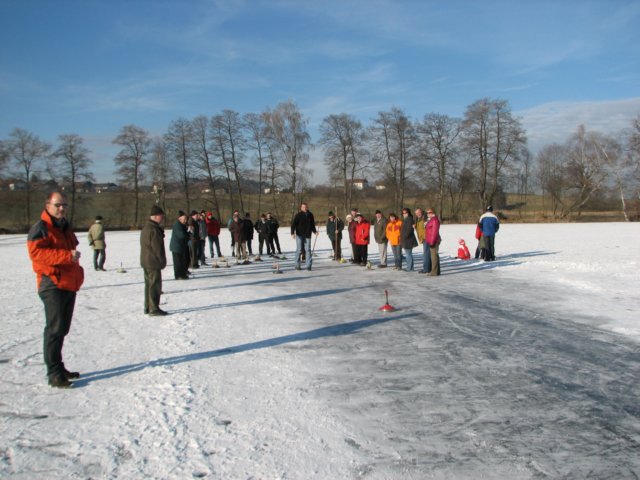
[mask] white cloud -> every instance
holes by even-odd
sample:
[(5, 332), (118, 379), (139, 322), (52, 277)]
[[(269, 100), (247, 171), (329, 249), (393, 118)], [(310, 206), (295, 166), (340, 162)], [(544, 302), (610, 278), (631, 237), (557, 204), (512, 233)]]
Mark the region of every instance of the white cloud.
[(552, 143), (561, 143), (574, 133), (579, 125), (584, 124), (587, 129), (607, 134), (616, 134), (629, 127), (633, 118), (637, 117), (640, 113), (640, 97), (618, 100), (574, 102), (550, 102), (529, 109), (513, 112), (521, 118), (529, 140), (529, 146), (533, 152), (537, 152), (543, 146)]

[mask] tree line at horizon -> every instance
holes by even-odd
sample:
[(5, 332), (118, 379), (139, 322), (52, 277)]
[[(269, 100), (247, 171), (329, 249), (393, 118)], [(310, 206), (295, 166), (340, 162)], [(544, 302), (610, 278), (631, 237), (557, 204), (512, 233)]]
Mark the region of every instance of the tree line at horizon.
[[(626, 220), (628, 199), (640, 200), (640, 114), (625, 130), (612, 135), (589, 130), (581, 124), (565, 142), (546, 144), (533, 156), (527, 146), (526, 133), (520, 121), (512, 112), (508, 100), (483, 98), (469, 105), (461, 119), (433, 112), (413, 121), (400, 107), (380, 112), (366, 126), (351, 113), (330, 114), (322, 120), (319, 129), (320, 138), (313, 144), (306, 120), (295, 102), (288, 100), (261, 112), (243, 114), (226, 109), (210, 117), (201, 115), (192, 119), (180, 118), (171, 122), (163, 136), (153, 137), (144, 128), (134, 125), (123, 126), (112, 143), (120, 148), (114, 159), (115, 174), (120, 184), (131, 191), (134, 225), (139, 225), (140, 198), (144, 181), (152, 182), (157, 204), (164, 205), (167, 186), (177, 182), (187, 209), (191, 209), (194, 184), (208, 182), (208, 202), (219, 218), (223, 218), (223, 205), (245, 212), (244, 179), (251, 179), (259, 184), (258, 210), (277, 204), (276, 196), (285, 192), (290, 213), (294, 213), (310, 189), (309, 153), (312, 148), (321, 147), (331, 188), (339, 195), (344, 212), (352, 207), (355, 179), (370, 178), (385, 186), (390, 205), (398, 212), (403, 207), (409, 186), (428, 196), (440, 214), (446, 212), (447, 218), (459, 218), (469, 206), (463, 199), (475, 198), (471, 208), (482, 210), (509, 191), (524, 196), (536, 192), (548, 199), (554, 217), (565, 218), (581, 210), (598, 192), (617, 196)], [(0, 176), (24, 181), (26, 198), (24, 216), (27, 223), (31, 222), (31, 185), (36, 177), (67, 185), (71, 202), (70, 217), (73, 221), (77, 183), (93, 179), (91, 154), (80, 135), (73, 133), (59, 135), (57, 145), (51, 145), (27, 130), (16, 128), (0, 144)], [(264, 191), (269, 191), (269, 198), (261, 199)]]

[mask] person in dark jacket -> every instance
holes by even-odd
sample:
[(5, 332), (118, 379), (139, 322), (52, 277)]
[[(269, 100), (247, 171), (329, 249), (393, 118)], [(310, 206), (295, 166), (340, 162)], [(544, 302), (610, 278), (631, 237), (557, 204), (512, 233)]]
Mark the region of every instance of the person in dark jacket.
[(239, 214), (234, 213), (233, 220), (229, 226), (229, 230), (231, 234), (234, 245), (234, 255), (238, 261), (245, 261), (247, 258), (246, 244), (245, 237), (245, 227), (244, 220), (240, 218)]
[(155, 205), (151, 208), (149, 220), (142, 229), (140, 236), (140, 263), (143, 269), (145, 285), (144, 313), (153, 316), (163, 316), (168, 314), (159, 307), (162, 290), (162, 278), (161, 271), (165, 268), (167, 264), (164, 241), (164, 231), (162, 224), (164, 221), (164, 212), (159, 206)]
[(206, 212), (202, 209), (198, 216), (199, 236), (198, 256), (199, 264), (202, 266), (206, 265), (206, 248), (207, 230), (206, 219), (205, 221)]
[(380, 262), (378, 266), (380, 268), (387, 268), (387, 250), (388, 240), (386, 234), (387, 219), (385, 218), (380, 210), (376, 210), (375, 214), (374, 231), (374, 238), (378, 246), (380, 257)]
[(488, 206), (485, 213), (480, 218), (478, 224), (482, 233), (481, 242), (481, 257), (486, 261), (495, 261), (495, 234), (499, 231), (500, 223), (497, 217), (493, 212), (493, 206)]
[(265, 243), (267, 255), (272, 256), (274, 253), (272, 239), (272, 232), (271, 234), (272, 223), (268, 221), (266, 216), (263, 212), (260, 217), (256, 222), (254, 227), (257, 233), (258, 231), (259, 249), (259, 255), (261, 256), (263, 254)]
[[(282, 256), (282, 253), (279, 241), (278, 232), (279, 227), (279, 223), (276, 217), (271, 214), (273, 213), (269, 212), (267, 214), (267, 220), (271, 222), (272, 246), (272, 252), (274, 246), (278, 254)], [(275, 256), (275, 251), (274, 254)]]
[(306, 269), (310, 271), (312, 267), (311, 236), (313, 234), (318, 235), (313, 214), (310, 212), (306, 203), (302, 203), (299, 211), (294, 217), (291, 224), (291, 235), (296, 241), (296, 270), (301, 270), (301, 263), (300, 256), (303, 251), (305, 252), (305, 259)]
[(172, 252), (174, 271), (174, 278), (177, 280), (186, 280), (189, 278), (188, 273), (188, 267), (190, 260), (188, 243), (189, 241), (189, 237), (186, 225), (188, 218), (185, 212), (179, 210), (178, 217), (172, 228), (172, 234), (170, 242), (170, 251)]
[(334, 215), (333, 211), (329, 211), (328, 214), (329, 215), (326, 226), (326, 232), (332, 244), (333, 256), (333, 261), (339, 261), (342, 259), (341, 244), (342, 236), (342, 232), (344, 228), (344, 222), (338, 218)]
[(195, 269), (199, 268), (200, 228), (199, 229), (198, 219), (199, 215), (196, 210), (192, 210), (188, 219), (187, 226), (189, 237), (188, 245), (189, 249), (190, 259), (190, 268)]
[(253, 255), (252, 248), (252, 240), (254, 235), (253, 224), (249, 212), (246, 211), (244, 221), (244, 234), (248, 255)]
[(402, 213), (403, 217), (401, 231), (401, 236), (400, 240), (404, 255), (406, 259), (407, 266), (406, 271), (413, 271), (414, 265), (412, 251), (418, 244), (414, 231), (414, 220), (409, 208), (403, 208)]
[(80, 373), (67, 370), (62, 359), (62, 350), (65, 337), (69, 333), (77, 294), (84, 280), (84, 272), (79, 262), (80, 253), (77, 249), (78, 241), (65, 217), (66, 208), (68, 205), (66, 196), (59, 192), (52, 192), (47, 198), (39, 221), (31, 227), (27, 240), (27, 246), (33, 269), (36, 274), (38, 294), (44, 304), (45, 320), (43, 350), (49, 386), (59, 388), (68, 388), (73, 386), (71, 380), (79, 377)]

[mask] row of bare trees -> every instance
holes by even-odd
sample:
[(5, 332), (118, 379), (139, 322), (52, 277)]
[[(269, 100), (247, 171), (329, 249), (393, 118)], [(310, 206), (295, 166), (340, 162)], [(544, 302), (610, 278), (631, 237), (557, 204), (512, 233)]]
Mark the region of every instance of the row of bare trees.
[(320, 127), (321, 137), (319, 142), (325, 150), (325, 162), (330, 172), (332, 181), (344, 188), (343, 204), (346, 211), (352, 200), (354, 179), (369, 173), (375, 178), (381, 178), (393, 195), (393, 205), (398, 212), (404, 204), (408, 180), (417, 180), (424, 189), (435, 192), (440, 213), (447, 207), (450, 216), (455, 216), (464, 195), (475, 191), (480, 206), (492, 203), (507, 173), (526, 156), (526, 136), (519, 120), (512, 113), (507, 101), (484, 98), (468, 106), (463, 120), (436, 113), (426, 114), (422, 120), (412, 121), (399, 107), (379, 113), (366, 128), (354, 116), (346, 114), (331, 115), (324, 119)]
[(260, 186), (258, 197), (258, 211), (262, 208), (263, 186), (268, 186), (272, 196), (281, 188), (288, 188), (292, 194), (291, 205), (292, 213), (309, 181), (309, 172), (306, 167), (309, 158), (308, 151), (311, 141), (307, 128), (307, 123), (294, 102), (286, 101), (259, 114), (251, 113), (243, 115), (231, 110), (225, 110), (211, 117), (199, 116), (191, 120), (181, 118), (171, 122), (166, 133), (160, 138), (152, 139), (147, 131), (134, 125), (124, 126), (113, 143), (122, 147), (115, 159), (119, 180), (134, 191), (136, 199), (135, 220), (137, 225), (138, 199), (142, 178), (150, 179), (157, 188), (159, 203), (163, 203), (163, 194), (168, 184), (179, 180), (187, 209), (191, 209), (192, 185), (194, 179), (206, 179), (209, 185), (207, 191), (212, 207), (220, 219), (222, 215), (219, 193), (222, 185), (232, 207), (245, 211), (242, 178), (256, 178)]
[(31, 202), (32, 184), (36, 172), (40, 173), (43, 165), (47, 176), (56, 184), (70, 184), (71, 205), (68, 217), (73, 221), (75, 211), (76, 183), (83, 180), (92, 180), (93, 176), (90, 170), (91, 160), (89, 156), (90, 151), (85, 147), (83, 139), (75, 134), (63, 134), (58, 136), (58, 144), (55, 148), (35, 135), (21, 128), (16, 128), (10, 134), (7, 140), (0, 142), (0, 173), (9, 163), (14, 168), (14, 177), (24, 182), (26, 197), (24, 217), (27, 223), (31, 221)]
[[(368, 178), (384, 184), (390, 193), (392, 206), (398, 211), (404, 206), (408, 188), (428, 193), (437, 208), (449, 218), (458, 218), (464, 206), (463, 199), (475, 196), (475, 209), (494, 203), (502, 191), (526, 194), (538, 191), (549, 201), (553, 215), (563, 218), (580, 211), (598, 191), (616, 189), (626, 216), (626, 199), (630, 196), (640, 200), (640, 115), (625, 132), (607, 135), (578, 126), (576, 132), (565, 143), (547, 145), (534, 156), (528, 151), (525, 130), (505, 99), (482, 98), (468, 106), (462, 119), (433, 112), (413, 121), (400, 107), (380, 112), (366, 126), (353, 115), (345, 113), (328, 115), (320, 124), (318, 145), (321, 149), (332, 186), (341, 194), (344, 212), (353, 204), (355, 178)], [(308, 121), (290, 99), (260, 113), (240, 114), (230, 109), (210, 116), (172, 121), (164, 135), (154, 138), (143, 128), (133, 125), (123, 126), (112, 143), (120, 148), (114, 159), (118, 181), (134, 193), (134, 224), (138, 226), (141, 189), (143, 185), (155, 184), (158, 203), (163, 204), (167, 186), (178, 181), (187, 209), (191, 209), (194, 181), (207, 180), (208, 203), (221, 219), (223, 204), (244, 212), (246, 197), (243, 191), (243, 179), (255, 180), (259, 186), (257, 210), (262, 211), (269, 201), (277, 213), (276, 193), (283, 190), (290, 193), (288, 207), (292, 215), (310, 185), (309, 152), (313, 147), (308, 129)], [(76, 182), (92, 179), (90, 153), (77, 134), (59, 135), (56, 149), (24, 129), (16, 129), (0, 145), (0, 173), (8, 171), (26, 183), (26, 219), (30, 221), (30, 186), (36, 172), (44, 172), (55, 182), (69, 185), (72, 198), (70, 215), (73, 220)], [(264, 191), (269, 191), (270, 198), (263, 199)]]

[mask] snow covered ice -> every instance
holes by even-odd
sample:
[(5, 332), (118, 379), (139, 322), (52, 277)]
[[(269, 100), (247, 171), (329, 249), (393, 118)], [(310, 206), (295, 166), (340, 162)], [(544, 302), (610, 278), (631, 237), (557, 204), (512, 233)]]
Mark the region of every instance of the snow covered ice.
[[(71, 391), (47, 387), (41, 349), (44, 316), (26, 249), (26, 235), (0, 235), (2, 323), (0, 329), (0, 417), (1, 433), (0, 477), (15, 479), (121, 478), (318, 479), (439, 479), (638, 478), (640, 474), (640, 223), (601, 223), (597, 224), (503, 224), (496, 238), (496, 262), (455, 260), (458, 238), (463, 237), (474, 252), (474, 225), (442, 225), (442, 276), (436, 278), (388, 269), (373, 270), (330, 261), (329, 239), (321, 232), (311, 272), (293, 270), (293, 242), (284, 227), (279, 231), (287, 259), (279, 261), (283, 275), (272, 275), (272, 260), (227, 268), (200, 267), (190, 281), (174, 281), (171, 264), (163, 272), (162, 308), (171, 314), (162, 318), (143, 315), (143, 278), (139, 263), (139, 232), (107, 232), (107, 272), (94, 272), (85, 233), (78, 232), (87, 279), (77, 298), (73, 324), (64, 349), (65, 365), (83, 373)], [(396, 312), (380, 312), (386, 288)], [(230, 254), (228, 231), (221, 235), (223, 253)], [(377, 264), (377, 246), (369, 246), (370, 259)], [(421, 266), (421, 249), (414, 249), (417, 269)], [(348, 239), (343, 239), (343, 252), (349, 252)]]

